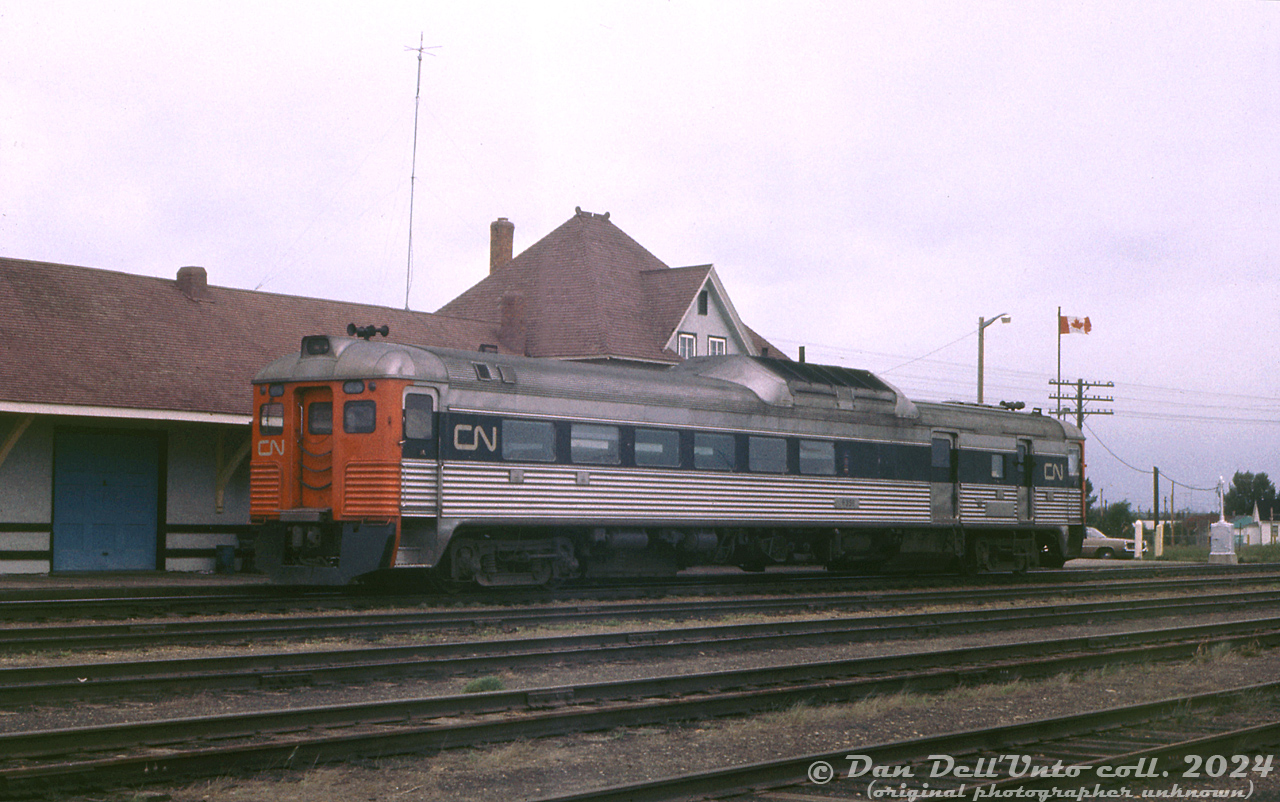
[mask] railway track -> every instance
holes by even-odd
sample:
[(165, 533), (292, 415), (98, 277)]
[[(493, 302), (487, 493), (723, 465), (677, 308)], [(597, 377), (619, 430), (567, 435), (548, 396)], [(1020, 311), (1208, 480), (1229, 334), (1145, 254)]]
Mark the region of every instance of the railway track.
[(1230, 646), (1271, 647), (1280, 643), (1280, 619), (1270, 619), (1231, 626), (1215, 625), (959, 650), (622, 681), (311, 708), (292, 709), (0, 735), (0, 794), (15, 796), (57, 788), (185, 777), (230, 766), (259, 768), (298, 765), (357, 756), (435, 750), (464, 745), (750, 713), (798, 704), (843, 702), (902, 690), (937, 691), (958, 685), (1046, 675), (1126, 662), (1186, 658), (1207, 647)]
[[(1027, 596), (1000, 591), (984, 593), (967, 591), (954, 594), (846, 594), (797, 596), (781, 599), (717, 599), (694, 601), (659, 601), (591, 606), (546, 606), (531, 608), (365, 612), (324, 615), (167, 620), (120, 623), (27, 625), (0, 629), (0, 651), (29, 653), (52, 649), (113, 649), (181, 645), (241, 643), (348, 637), (371, 639), (400, 634), (575, 623), (582, 624), (629, 620), (674, 620), (722, 615), (782, 615), (841, 610), (862, 612), (915, 605), (994, 604), (1029, 600)], [(1226, 611), (1280, 603), (1279, 589), (1243, 591), (1191, 599), (1165, 598), (1055, 604), (1016, 611), (988, 611), (933, 612), (885, 617), (900, 628), (916, 629), (964, 621), (975, 627), (985, 622), (1022, 617), (1054, 625), (1118, 615), (1129, 617)], [(1189, 590), (1186, 585), (1172, 581), (1143, 585), (1144, 592)], [(1033, 596), (1056, 598), (1062, 592), (1046, 590)], [(888, 628), (880, 628), (884, 636), (895, 636)], [(1192, 587), (1205, 591), (1203, 583)]]
[[(891, 789), (896, 798), (950, 798), (967, 799), (990, 798), (1000, 791), (1008, 798), (1040, 798), (1027, 791), (1089, 789), (1094, 795), (1067, 798), (1101, 798), (1106, 791), (1128, 798), (1117, 786), (1183, 781), (1192, 783), (1229, 776), (1242, 791), (1277, 770), (1274, 759), (1264, 753), (1280, 745), (1280, 683), (1268, 683), (1211, 693), (931, 737), (874, 745), (855, 745), (835, 751), (543, 798), (537, 802), (652, 802), (681, 799), (786, 800), (875, 798), (873, 782)], [(870, 775), (874, 766), (882, 771), (879, 777)]]
[(552, 603), (619, 601), (687, 596), (737, 596), (860, 593), (872, 598), (899, 594), (963, 596), (1050, 594), (1078, 594), (1192, 584), (1208, 587), (1280, 579), (1280, 565), (1243, 565), (1239, 566), (1164, 566), (1147, 568), (1125, 567), (1123, 577), (1099, 582), (1100, 571), (1061, 570), (1019, 575), (984, 575), (967, 579), (953, 576), (923, 577), (851, 577), (822, 572), (795, 572), (746, 575), (736, 572), (682, 576), (677, 579), (577, 585), (555, 590), (501, 589), (484, 593), (448, 595), (397, 592), (394, 586), (380, 588), (304, 589), (254, 585), (210, 591), (208, 586), (152, 588), (106, 587), (56, 589), (0, 588), (0, 621), (115, 619), (153, 615), (203, 615), (248, 612), (383, 608), (391, 606), (449, 605), (454, 607), (487, 605), (530, 606)]
[[(1110, 618), (1157, 614), (1162, 616), (1221, 610), (1228, 606), (1216, 598), (1173, 606), (1163, 599), (1138, 607), (1132, 602), (1076, 605), (1029, 611), (969, 611), (944, 614), (899, 615), (867, 620), (842, 618), (527, 638), (205, 657), (12, 667), (0, 669), (0, 703), (9, 705), (197, 690), (273, 689), (411, 677), (436, 678), (485, 673), (565, 661), (590, 662), (673, 658), (712, 651), (753, 650), (859, 642), (922, 636), (941, 637), (976, 632), (1052, 626)], [(1262, 618), (1186, 629), (1178, 637), (1203, 637), (1280, 625), (1280, 618)], [(1109, 642), (1113, 635), (1078, 637), (1079, 649)], [(1257, 607), (1259, 602), (1236, 598), (1230, 607)]]

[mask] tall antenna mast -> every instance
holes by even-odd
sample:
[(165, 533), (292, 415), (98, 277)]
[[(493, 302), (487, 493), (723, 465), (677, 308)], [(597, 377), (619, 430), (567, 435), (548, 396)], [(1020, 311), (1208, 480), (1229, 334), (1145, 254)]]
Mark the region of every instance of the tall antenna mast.
[(418, 48), (406, 47), (406, 52), (417, 52), (418, 56), (417, 83), (415, 94), (415, 112), (411, 169), (411, 185), (409, 209), (408, 252), (406, 275), (405, 310), (409, 310), (409, 295), (412, 282), (413, 266), (413, 224), (414, 186), (416, 179), (416, 152), (418, 136), (418, 112), (420, 100), (421, 74), (423, 53), (435, 47), (427, 48), (423, 46), (423, 35), (420, 31), (420, 42)]

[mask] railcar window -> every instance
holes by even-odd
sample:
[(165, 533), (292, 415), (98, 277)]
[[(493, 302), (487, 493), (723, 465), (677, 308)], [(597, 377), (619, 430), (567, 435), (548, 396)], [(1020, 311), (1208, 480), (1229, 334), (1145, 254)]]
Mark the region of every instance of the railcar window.
[(752, 436), (748, 438), (748, 467), (751, 472), (764, 473), (785, 473), (787, 469), (786, 446), (786, 441), (782, 439)]
[(555, 434), (553, 424), (549, 422), (533, 421), (506, 420), (502, 421), (502, 459), (513, 461), (530, 461), (551, 462), (555, 461)]
[(331, 435), (333, 430), (332, 402), (313, 402), (308, 407), (308, 433), (315, 435)]
[(941, 437), (932, 439), (932, 453), (931, 466), (934, 468), (944, 468), (948, 469), (951, 467), (952, 451), (952, 446), (949, 438)]
[(736, 459), (735, 438), (731, 435), (697, 432), (694, 436), (694, 467), (698, 469), (729, 471), (735, 467)]
[(675, 431), (637, 428), (635, 432), (635, 462), (638, 467), (678, 467), (680, 463), (679, 446), (679, 433)]
[(487, 364), (479, 363), (473, 363), (473, 366), (477, 379), (483, 381), (491, 381), (493, 377), (489, 367)]
[(1078, 447), (1073, 446), (1068, 448), (1067, 457), (1067, 469), (1068, 477), (1073, 478), (1079, 478), (1080, 474), (1080, 452)]
[(799, 466), (801, 474), (814, 475), (834, 475), (836, 471), (835, 452), (834, 443), (826, 441), (819, 441), (801, 440), (799, 444)]
[(422, 393), (410, 393), (405, 396), (404, 403), (404, 438), (412, 440), (424, 440), (433, 438), (433, 397)]
[(571, 461), (575, 463), (616, 465), (621, 462), (620, 439), (620, 429), (616, 426), (576, 423), (571, 425), (570, 445)]
[(268, 391), (270, 396), (274, 398), (283, 397), (285, 389), (283, 384), (271, 384)]
[(375, 401), (369, 400), (347, 401), (344, 406), (344, 432), (349, 433), (371, 433), (375, 431), (377, 414)]
[(991, 477), (994, 479), (1003, 479), (1005, 475), (1005, 456), (1002, 454), (991, 454)]
[(283, 403), (267, 403), (260, 406), (260, 435), (275, 435), (283, 433), (284, 422)]
[(344, 381), (343, 388), (344, 393), (349, 394), (358, 394), (363, 393), (365, 389), (365, 383), (361, 380)]

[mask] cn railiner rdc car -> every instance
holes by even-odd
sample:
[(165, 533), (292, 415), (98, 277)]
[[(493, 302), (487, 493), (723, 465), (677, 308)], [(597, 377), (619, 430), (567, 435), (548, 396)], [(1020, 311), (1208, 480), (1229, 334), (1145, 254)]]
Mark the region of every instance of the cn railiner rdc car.
[(1058, 565), (1078, 554), (1083, 534), (1083, 438), (1077, 428), (1041, 414), (959, 403), (916, 403), (870, 372), (750, 356), (699, 357), (667, 369), (613, 367), (319, 335), (304, 337), (300, 352), (274, 361), (255, 377), (251, 501), (258, 563), (281, 581), (307, 584), (348, 583), (387, 569), (416, 568), (451, 583), (534, 585), (577, 577), (669, 574), (691, 565), (730, 565), (754, 572), (778, 564), (811, 564), (837, 570), (1015, 570)]

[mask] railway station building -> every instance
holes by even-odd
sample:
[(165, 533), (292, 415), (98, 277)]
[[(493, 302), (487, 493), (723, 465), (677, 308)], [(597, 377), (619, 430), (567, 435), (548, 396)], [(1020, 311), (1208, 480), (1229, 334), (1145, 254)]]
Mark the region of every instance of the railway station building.
[(569, 220), (518, 255), (513, 252), (514, 224), (502, 217), (490, 226), (490, 268), (473, 287), (434, 313), (229, 288), (210, 284), (204, 267), (181, 267), (172, 280), (0, 256), (0, 574), (84, 571), (212, 571), (218, 554), (234, 554), (241, 569), (250, 564), (248, 477), (252, 377), (268, 362), (299, 347), (304, 334), (344, 334), (349, 323), (389, 325), (390, 339), (411, 344), (661, 368), (690, 356), (720, 353), (783, 355), (742, 323), (712, 265), (669, 268), (603, 215), (577, 210)]

